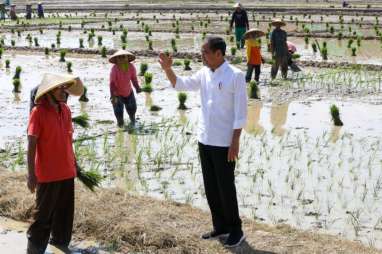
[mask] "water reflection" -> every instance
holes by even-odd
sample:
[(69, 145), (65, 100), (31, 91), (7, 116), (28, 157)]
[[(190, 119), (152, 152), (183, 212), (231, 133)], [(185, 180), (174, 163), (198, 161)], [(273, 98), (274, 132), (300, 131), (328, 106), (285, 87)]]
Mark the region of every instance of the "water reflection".
[(88, 103), (80, 101), (80, 112), (83, 113), (87, 113), (87, 105)]
[(14, 98), (14, 102), (20, 102), (21, 100), (20, 93), (17, 93), (13, 92)]
[(187, 123), (188, 119), (186, 114), (186, 110), (178, 110), (179, 114), (179, 122), (183, 125), (185, 125)]
[(152, 106), (153, 102), (152, 98), (151, 93), (146, 93), (145, 91), (145, 106), (149, 108)]
[(248, 134), (249, 133), (256, 135), (262, 134), (264, 131), (264, 127), (259, 123), (261, 111), (263, 104), (260, 100), (251, 100), (248, 105), (247, 124), (245, 128)]
[(330, 136), (330, 140), (332, 143), (336, 143), (340, 136), (340, 132), (342, 128), (342, 126), (333, 126), (331, 132)]
[(271, 123), (273, 127), (272, 132), (275, 135), (280, 136), (284, 135), (284, 134), (286, 130), (282, 126), (286, 123), (288, 110), (290, 102), (289, 101), (281, 104), (273, 103), (272, 102), (271, 111)]

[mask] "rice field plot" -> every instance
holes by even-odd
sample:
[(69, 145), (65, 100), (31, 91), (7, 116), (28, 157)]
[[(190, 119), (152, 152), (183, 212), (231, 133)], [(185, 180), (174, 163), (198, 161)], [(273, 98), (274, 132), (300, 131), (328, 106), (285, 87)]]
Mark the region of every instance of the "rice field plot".
[[(306, 69), (303, 73), (290, 75), (288, 81), (269, 82), (269, 66), (265, 66), (261, 78), (260, 87), (261, 100), (250, 100), (248, 107), (248, 122), (241, 141), (242, 148), (236, 171), (240, 210), (243, 215), (272, 224), (285, 223), (301, 228), (339, 234), (347, 238), (360, 240), (366, 244), (380, 248), (382, 244), (381, 224), (381, 186), (382, 158), (381, 73), (347, 69)], [(89, 103), (79, 103), (76, 98), (70, 98), (69, 104), (75, 116), (85, 112), (89, 115), (90, 127), (86, 129), (76, 126), (74, 146), (81, 165), (88, 170), (96, 170), (106, 176), (104, 186), (121, 186), (132, 192), (187, 203), (207, 209), (204, 193), (197, 150), (196, 127), (200, 105), (197, 93), (188, 93), (186, 103), (188, 110), (178, 110), (178, 93), (171, 89), (155, 58), (138, 57), (134, 64), (139, 71), (142, 63), (148, 63), (148, 71), (153, 77), (151, 94), (137, 94), (138, 115), (138, 128), (122, 131), (117, 129), (109, 98), (108, 76), (111, 67), (105, 58), (98, 56), (67, 55), (64, 62), (59, 61), (60, 55), (27, 54), (7, 50), (0, 62), (0, 107), (2, 114), (0, 129), (1, 165), (12, 170), (25, 170), (25, 133), (29, 110), (29, 90), (39, 83), (43, 71), (67, 72), (67, 61), (72, 63), (72, 72), (81, 77), (88, 90)], [(333, 103), (339, 107), (344, 127), (333, 127), (329, 109)], [(201, 63), (191, 62), (192, 71), (184, 70), (183, 61), (179, 60), (174, 68), (177, 73), (187, 75), (201, 68)], [(14, 87), (12, 81), (17, 66), (21, 66), (20, 81), (20, 93), (13, 93)], [(163, 108), (158, 112), (150, 111), (152, 104)], [(236, 66), (245, 71), (245, 63)], [(7, 69), (5, 60), (11, 60)], [(144, 84), (144, 77), (140, 77), (140, 83)]]

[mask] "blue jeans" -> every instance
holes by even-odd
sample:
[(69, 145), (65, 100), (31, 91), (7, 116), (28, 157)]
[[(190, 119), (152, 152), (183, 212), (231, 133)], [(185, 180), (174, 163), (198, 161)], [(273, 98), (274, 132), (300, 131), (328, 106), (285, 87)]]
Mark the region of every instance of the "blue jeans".
[(131, 122), (135, 124), (135, 114), (137, 109), (135, 97), (133, 92), (131, 92), (131, 94), (127, 97), (117, 96), (117, 98), (116, 102), (112, 104), (113, 106), (114, 113), (116, 117), (118, 125), (119, 126), (123, 126), (124, 122), (124, 106), (128, 114)]

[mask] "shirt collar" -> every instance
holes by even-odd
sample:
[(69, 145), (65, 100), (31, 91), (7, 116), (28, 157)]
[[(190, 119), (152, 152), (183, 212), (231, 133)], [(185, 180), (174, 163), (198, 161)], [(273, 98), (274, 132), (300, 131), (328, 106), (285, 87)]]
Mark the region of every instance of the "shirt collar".
[(214, 70), (216, 71), (212, 71), (210, 68), (209, 70), (211, 74), (216, 75), (217, 75), (224, 71), (224, 70), (228, 65), (227, 61), (225, 59), (224, 62), (216, 69)]

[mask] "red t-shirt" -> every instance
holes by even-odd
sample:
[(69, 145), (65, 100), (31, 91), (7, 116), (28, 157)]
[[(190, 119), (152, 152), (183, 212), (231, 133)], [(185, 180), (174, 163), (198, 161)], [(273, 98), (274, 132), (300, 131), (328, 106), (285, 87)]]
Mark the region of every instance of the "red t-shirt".
[(112, 96), (118, 96), (127, 97), (131, 94), (132, 90), (131, 83), (136, 89), (139, 87), (135, 66), (131, 63), (129, 63), (129, 67), (127, 71), (124, 71), (119, 68), (115, 63), (111, 70), (110, 75), (110, 92)]
[(69, 107), (64, 103), (60, 103), (61, 110), (57, 112), (54, 107), (50, 105), (47, 101), (44, 101), (40, 104), (35, 106), (31, 112), (28, 127), (28, 135), (37, 137), (37, 144), (35, 162), (35, 172), (38, 183), (42, 183), (58, 181), (76, 177), (75, 157), (73, 151), (72, 140), (73, 128), (71, 118), (71, 113)]

